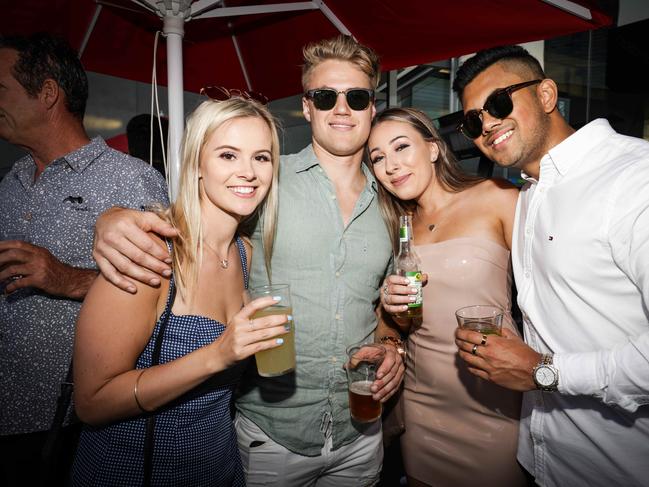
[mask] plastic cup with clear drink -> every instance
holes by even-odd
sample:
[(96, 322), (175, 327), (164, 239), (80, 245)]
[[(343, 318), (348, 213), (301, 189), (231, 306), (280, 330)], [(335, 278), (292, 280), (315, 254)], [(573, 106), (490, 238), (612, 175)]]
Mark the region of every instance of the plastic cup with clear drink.
[(474, 305), (461, 308), (456, 311), (456, 317), (459, 327), (463, 329), (474, 331), (487, 335), (496, 335), (500, 336), (502, 333), (502, 324), (504, 312), (501, 308), (495, 306), (485, 305)]
[[(267, 377), (273, 377), (282, 375), (295, 370), (295, 350), (294, 327), (293, 320), (289, 320), (290, 330), (288, 333), (282, 336), (284, 343), (277, 347), (259, 352), (255, 354), (257, 369), (260, 376)], [(281, 297), (280, 301), (273, 305), (258, 311), (252, 317), (253, 319), (273, 315), (292, 315), (293, 312), (291, 302), (289, 284), (275, 284), (251, 288), (248, 292), (251, 299), (270, 296), (275, 297)]]

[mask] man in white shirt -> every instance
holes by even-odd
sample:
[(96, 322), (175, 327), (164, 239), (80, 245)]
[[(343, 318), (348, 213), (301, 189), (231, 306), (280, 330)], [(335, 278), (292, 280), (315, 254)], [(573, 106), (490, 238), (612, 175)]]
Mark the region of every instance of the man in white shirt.
[(557, 84), (546, 78), (538, 61), (517, 45), (480, 51), (460, 68), (453, 87), (461, 98), (465, 115), (461, 129), (491, 159), (503, 167), (519, 167), (528, 183), (523, 187), (518, 202), (513, 238), (512, 260), (524, 322), (525, 342), (504, 330), (502, 337), (461, 330), (456, 331), (459, 353), (472, 373), (507, 388), (525, 391), (517, 458), (541, 486), (649, 486), (649, 259), (649, 142), (617, 134), (603, 118), (594, 121), (575, 132), (557, 111)]

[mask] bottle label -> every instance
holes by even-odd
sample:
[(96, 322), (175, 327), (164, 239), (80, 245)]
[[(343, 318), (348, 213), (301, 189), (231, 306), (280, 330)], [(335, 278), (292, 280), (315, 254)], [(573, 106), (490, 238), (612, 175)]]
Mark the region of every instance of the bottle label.
[(408, 233), (407, 226), (402, 226), (401, 228), (400, 226), (399, 236), (400, 238), (399, 237), (400, 242), (407, 242), (409, 239)]
[(406, 278), (410, 281), (409, 286), (417, 290), (416, 298), (414, 302), (408, 303), (408, 308), (418, 308), (422, 306), (423, 299), (422, 286), (422, 275), (420, 271), (408, 271), (404, 273)]

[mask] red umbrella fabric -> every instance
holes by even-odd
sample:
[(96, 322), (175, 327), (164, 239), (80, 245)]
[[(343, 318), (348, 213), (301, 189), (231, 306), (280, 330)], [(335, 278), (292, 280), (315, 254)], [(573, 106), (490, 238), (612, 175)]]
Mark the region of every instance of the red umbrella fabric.
[[(540, 0), (321, 0), (311, 2), (288, 2), (280, 0), (228, 0), (227, 8), (289, 3), (323, 5), (361, 42), (372, 47), (380, 54), (384, 70), (393, 69), (435, 61), (472, 52), (490, 46), (550, 38), (609, 25), (613, 20), (611, 14), (602, 10), (596, 0), (580, 0), (571, 3), (590, 9), (592, 20), (585, 20)], [(232, 88), (246, 88), (247, 84), (233, 40), (234, 35), (252, 88), (274, 100), (301, 92), (300, 77), (301, 47), (307, 42), (336, 35), (339, 31), (320, 9), (289, 12), (234, 16), (225, 18), (194, 18), (185, 23), (183, 76), (186, 90), (197, 92), (204, 85), (220, 85)], [(154, 32), (163, 28), (161, 20), (131, 0), (114, 0), (96, 3), (92, 0), (18, 0), (4, 5), (0, 25), (2, 35), (48, 31), (64, 35), (77, 50), (82, 47), (86, 33), (91, 32), (81, 58), (87, 70), (150, 83)], [(158, 81), (166, 85), (166, 52), (163, 40), (158, 51)], [(101, 7), (96, 23), (91, 27), (97, 6)], [(205, 4), (206, 0), (193, 3)]]
[[(301, 92), (300, 75), (301, 49), (304, 44), (343, 32), (354, 35), (359, 41), (375, 49), (381, 57), (386, 70), (430, 62), (473, 52), (483, 47), (541, 39), (600, 27), (612, 23), (612, 17), (598, 7), (598, 0), (405, 0), (316, 0), (300, 2), (261, 0), (219, 0), (17, 0), (4, 7), (0, 23), (0, 33), (4, 35), (47, 31), (63, 35), (80, 51), (82, 62), (87, 70), (148, 83), (151, 79), (154, 38), (162, 23), (156, 11), (163, 11), (168, 53), (163, 43), (157, 53), (158, 82), (165, 84), (168, 73), (170, 197), (175, 198), (180, 167), (179, 151), (184, 115), (182, 89), (198, 92), (202, 86), (213, 85), (254, 90), (273, 100)], [(581, 10), (582, 18), (564, 10)], [(550, 4), (562, 5), (563, 10)]]

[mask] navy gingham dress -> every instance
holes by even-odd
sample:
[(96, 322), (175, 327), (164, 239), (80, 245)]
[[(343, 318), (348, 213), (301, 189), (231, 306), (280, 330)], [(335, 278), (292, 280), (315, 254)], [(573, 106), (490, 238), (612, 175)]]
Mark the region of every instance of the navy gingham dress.
[[(233, 391), (241, 375), (243, 364), (220, 373), (158, 410), (156, 417), (152, 486), (246, 486), (230, 409)], [(102, 427), (85, 426), (81, 436), (72, 472), (72, 486), (139, 486), (143, 484), (146, 414)], [(162, 320), (166, 313), (171, 313), (163, 338), (160, 360), (161, 364), (174, 360), (210, 343), (219, 337), (225, 329), (222, 323), (203, 316), (189, 315), (176, 316), (171, 312), (174, 281), (172, 276), (165, 310), (156, 324), (151, 338), (136, 363), (136, 369), (148, 368), (151, 364), (154, 345)], [(248, 275), (245, 246), (238, 236), (236, 240), (243, 270), (244, 286), (248, 288)]]

